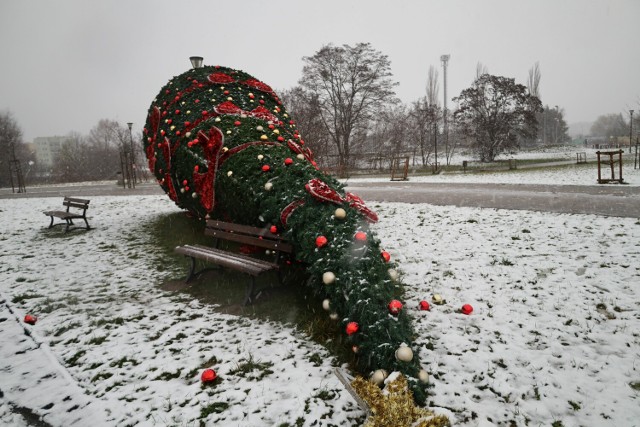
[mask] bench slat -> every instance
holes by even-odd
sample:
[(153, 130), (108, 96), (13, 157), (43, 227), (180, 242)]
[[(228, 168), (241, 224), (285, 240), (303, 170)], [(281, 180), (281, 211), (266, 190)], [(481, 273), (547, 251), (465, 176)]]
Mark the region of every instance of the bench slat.
[(213, 262), (224, 267), (235, 269), (251, 275), (256, 276), (266, 271), (274, 269), (271, 265), (267, 264), (262, 265), (249, 262), (245, 259), (235, 257), (234, 254), (218, 250), (211, 250), (212, 248), (208, 250), (204, 250), (200, 248), (196, 248), (188, 246), (176, 247), (176, 252), (189, 256)]
[(280, 264), (266, 260), (260, 259), (239, 253), (233, 252), (233, 253), (226, 251), (222, 249), (209, 247), (201, 245), (186, 245), (186, 246), (198, 249), (200, 250), (218, 252), (227, 254), (231, 254), (237, 258), (242, 259), (250, 263), (268, 266), (276, 270), (280, 269)]
[(229, 223), (217, 220), (208, 220), (206, 225), (205, 234), (213, 237), (261, 247), (275, 250), (287, 253), (291, 253), (293, 249), (292, 245), (284, 240), (281, 236), (272, 233), (266, 228), (261, 228), (239, 224)]

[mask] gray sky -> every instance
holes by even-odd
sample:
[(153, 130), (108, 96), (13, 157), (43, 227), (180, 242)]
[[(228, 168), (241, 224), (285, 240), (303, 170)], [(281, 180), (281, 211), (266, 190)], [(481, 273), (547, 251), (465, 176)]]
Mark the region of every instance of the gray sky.
[(541, 91), (543, 104), (564, 108), (568, 122), (592, 121), (602, 114), (624, 113), (626, 119), (630, 108), (640, 111), (640, 0), (444, 0), (440, 1), (324, 0), (314, 2), (289, 0), (195, 1), (137, 0), (133, 1), (45, 0), (0, 0), (0, 111), (11, 110), (29, 141), (38, 136), (64, 135), (73, 130), (85, 134), (103, 118), (134, 123), (134, 131), (141, 131), (149, 105), (159, 90), (170, 78), (190, 69), (189, 56), (202, 55), (206, 65), (225, 65), (246, 71), (278, 90), (295, 86), (301, 75), (303, 56), (311, 56), (325, 44), (353, 44), (366, 41), (389, 57), (398, 86), (397, 95), (406, 103), (424, 95), (429, 65), (437, 66), (442, 80), (441, 54), (451, 54), (448, 70), (448, 99), (454, 97), (471, 84), (479, 61), (493, 74), (516, 78), (519, 83), (526, 84), (529, 69), (538, 61), (542, 72)]

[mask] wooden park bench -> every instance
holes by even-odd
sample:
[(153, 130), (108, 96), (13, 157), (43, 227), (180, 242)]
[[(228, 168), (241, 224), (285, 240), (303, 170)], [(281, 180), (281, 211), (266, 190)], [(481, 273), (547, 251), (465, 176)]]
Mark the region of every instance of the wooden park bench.
[[(49, 228), (59, 225), (66, 225), (65, 233), (71, 229), (80, 228), (90, 229), (87, 219), (86, 214), (90, 200), (68, 197), (64, 197), (63, 204), (66, 208), (66, 210), (53, 210), (44, 212), (45, 215), (50, 216), (51, 222)], [(75, 227), (73, 220), (75, 219), (80, 219), (84, 220), (86, 227)], [(54, 224), (54, 218), (59, 218), (65, 221)], [(72, 208), (75, 210), (70, 210)], [(74, 226), (73, 228), (69, 227)]]
[[(199, 260), (218, 265), (220, 269), (231, 269), (251, 276), (251, 281), (247, 285), (244, 302), (245, 305), (250, 304), (255, 298), (256, 277), (270, 271), (275, 271), (278, 275), (279, 282), (282, 283), (281, 265), (282, 257), (287, 254), (291, 254), (293, 249), (291, 244), (278, 235), (272, 233), (266, 228), (260, 228), (215, 220), (210, 219), (206, 221), (205, 235), (215, 237), (215, 247), (211, 247), (199, 245), (185, 245), (176, 247), (174, 251), (191, 258), (191, 266), (185, 284), (208, 268), (204, 268), (196, 273), (196, 261)], [(261, 259), (219, 248), (221, 241), (235, 242), (240, 244), (253, 246), (272, 251), (271, 260)]]

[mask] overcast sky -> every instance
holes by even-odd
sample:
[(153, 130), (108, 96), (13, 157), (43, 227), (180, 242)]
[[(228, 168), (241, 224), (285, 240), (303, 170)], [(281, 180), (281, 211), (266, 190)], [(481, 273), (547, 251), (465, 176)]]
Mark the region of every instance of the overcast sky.
[(139, 131), (145, 122), (147, 109), (160, 88), (172, 77), (190, 69), (189, 55), (204, 56), (206, 65), (225, 65), (246, 71), (278, 90), (295, 86), (301, 76), (304, 56), (311, 56), (326, 44), (351, 44), (367, 42), (390, 58), (399, 97), (408, 104), (424, 94), (429, 65), (437, 66), (442, 80), (441, 54), (451, 54), (448, 70), (448, 99), (456, 96), (473, 81), (479, 61), (493, 74), (511, 77), (525, 85), (529, 69), (538, 61), (542, 72), (541, 95), (544, 104), (564, 109), (568, 123), (595, 120), (600, 114), (623, 113), (628, 118), (628, 109), (640, 110), (640, 0), (444, 0), (440, 1), (340, 0), (299, 1), (294, 0), (194, 1), (139, 0), (133, 1), (43, 0), (0, 0), (0, 111), (10, 110), (23, 130), (26, 142), (38, 136), (64, 135), (73, 130), (85, 134), (103, 118), (134, 123), (134, 131)]

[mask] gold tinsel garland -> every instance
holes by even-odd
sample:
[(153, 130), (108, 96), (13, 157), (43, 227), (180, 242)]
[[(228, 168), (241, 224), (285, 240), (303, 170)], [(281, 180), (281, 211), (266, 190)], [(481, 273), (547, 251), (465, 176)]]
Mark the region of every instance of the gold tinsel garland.
[(431, 411), (416, 406), (406, 378), (399, 374), (397, 378), (387, 384), (384, 390), (361, 377), (356, 377), (351, 385), (356, 392), (370, 407), (372, 414), (365, 423), (363, 427), (447, 427), (451, 425), (447, 417), (442, 415), (436, 415)]

